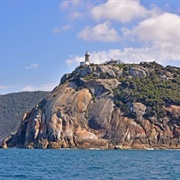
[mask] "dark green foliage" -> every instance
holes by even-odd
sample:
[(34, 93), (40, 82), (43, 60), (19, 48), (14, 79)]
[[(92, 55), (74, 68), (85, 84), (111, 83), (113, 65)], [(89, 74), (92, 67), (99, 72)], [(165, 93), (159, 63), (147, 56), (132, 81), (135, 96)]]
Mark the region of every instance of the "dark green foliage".
[(29, 110), (50, 93), (48, 92), (38, 91), (36, 92), (27, 92), (13, 93), (5, 95), (0, 95), (0, 141), (1, 139), (1, 138), (9, 134), (14, 131), (16, 131), (19, 126), (21, 120), (24, 113), (28, 110)]
[[(127, 116), (134, 117), (134, 113), (133, 115), (128, 108), (124, 108), (127, 107), (127, 103), (130, 102), (140, 102), (147, 106), (145, 117), (147, 118), (150, 117), (155, 116), (159, 119), (164, 117), (166, 115), (166, 111), (164, 110), (163, 106), (171, 105), (172, 104), (176, 105), (180, 105), (180, 76), (180, 68), (171, 67), (171, 66), (164, 67), (154, 62), (151, 63), (147, 63), (139, 64), (142, 66), (150, 70), (150, 74), (149, 77), (143, 78), (134, 77), (130, 78), (126, 78), (122, 77), (118, 79), (121, 83), (118, 88), (114, 91), (115, 95), (115, 102)], [(164, 80), (160, 77), (164, 75), (169, 76), (169, 78), (165, 80)], [(127, 72), (127, 64), (125, 67)], [(126, 74), (123, 75), (126, 76)], [(121, 67), (122, 69), (122, 64)]]
[[(134, 119), (136, 118), (136, 114), (130, 110), (127, 103), (139, 102), (143, 103), (147, 107), (145, 116), (146, 118), (154, 116), (158, 118), (159, 120), (164, 117), (168, 113), (164, 110), (163, 106), (167, 106), (172, 104), (176, 105), (180, 105), (180, 96), (179, 92), (180, 86), (180, 68), (176, 67), (170, 66), (165, 67), (159, 64), (154, 61), (149, 63), (147, 62), (143, 62), (139, 64), (112, 64), (112, 68), (117, 66), (122, 73), (116, 77), (121, 84), (114, 90), (115, 104), (120, 108), (124, 115), (130, 117)], [(91, 74), (87, 74), (85, 77), (86, 80), (91, 80), (99, 78), (100, 79), (109, 79), (113, 78), (106, 72), (101, 72), (99, 77), (95, 77)], [(137, 76), (138, 73), (132, 73), (133, 68), (134, 69), (144, 74)], [(98, 65), (91, 65), (92, 67)]]

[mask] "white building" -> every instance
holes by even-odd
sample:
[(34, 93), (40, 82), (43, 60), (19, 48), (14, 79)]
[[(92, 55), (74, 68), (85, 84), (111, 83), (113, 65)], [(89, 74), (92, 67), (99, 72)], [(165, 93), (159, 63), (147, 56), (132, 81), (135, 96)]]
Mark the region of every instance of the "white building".
[(90, 65), (90, 53), (87, 51), (86, 50), (85, 57), (85, 61), (84, 62), (80, 62), (80, 66), (89, 65)]

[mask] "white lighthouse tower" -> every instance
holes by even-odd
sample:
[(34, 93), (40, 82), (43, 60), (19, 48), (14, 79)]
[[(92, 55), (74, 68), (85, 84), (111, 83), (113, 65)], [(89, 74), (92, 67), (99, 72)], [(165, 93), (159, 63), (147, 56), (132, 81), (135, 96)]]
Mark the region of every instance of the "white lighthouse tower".
[(80, 66), (89, 65), (90, 65), (90, 53), (87, 51), (86, 50), (85, 57), (85, 61), (81, 62), (80, 61)]
[(85, 65), (90, 65), (90, 53), (87, 51), (86, 50), (85, 57)]

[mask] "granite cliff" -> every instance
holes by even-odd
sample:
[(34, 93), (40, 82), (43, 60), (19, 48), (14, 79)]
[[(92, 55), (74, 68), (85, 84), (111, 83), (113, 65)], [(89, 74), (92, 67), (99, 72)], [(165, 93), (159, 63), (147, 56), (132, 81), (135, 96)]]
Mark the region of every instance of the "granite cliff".
[(179, 93), (180, 83), (180, 68), (170, 66), (164, 67), (154, 62), (150, 63), (130, 64), (109, 64), (82, 66), (78, 67), (70, 74), (65, 74), (62, 78), (60, 84), (45, 98), (35, 106), (32, 110), (25, 113), (22, 120), (19, 128), (15, 135), (3, 143), (9, 147), (32, 148), (77, 148), (126, 149), (147, 149), (151, 148), (160, 149), (180, 149), (180, 97)]

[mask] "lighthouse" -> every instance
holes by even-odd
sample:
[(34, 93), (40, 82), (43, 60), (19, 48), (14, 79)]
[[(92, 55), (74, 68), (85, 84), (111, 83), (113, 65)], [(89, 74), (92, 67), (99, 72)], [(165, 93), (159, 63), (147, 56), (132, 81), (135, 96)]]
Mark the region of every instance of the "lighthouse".
[(86, 50), (85, 57), (85, 61), (81, 62), (80, 61), (80, 66), (90, 65), (90, 53), (87, 51)]
[(87, 51), (86, 50), (85, 57), (85, 65), (90, 65), (90, 53)]

